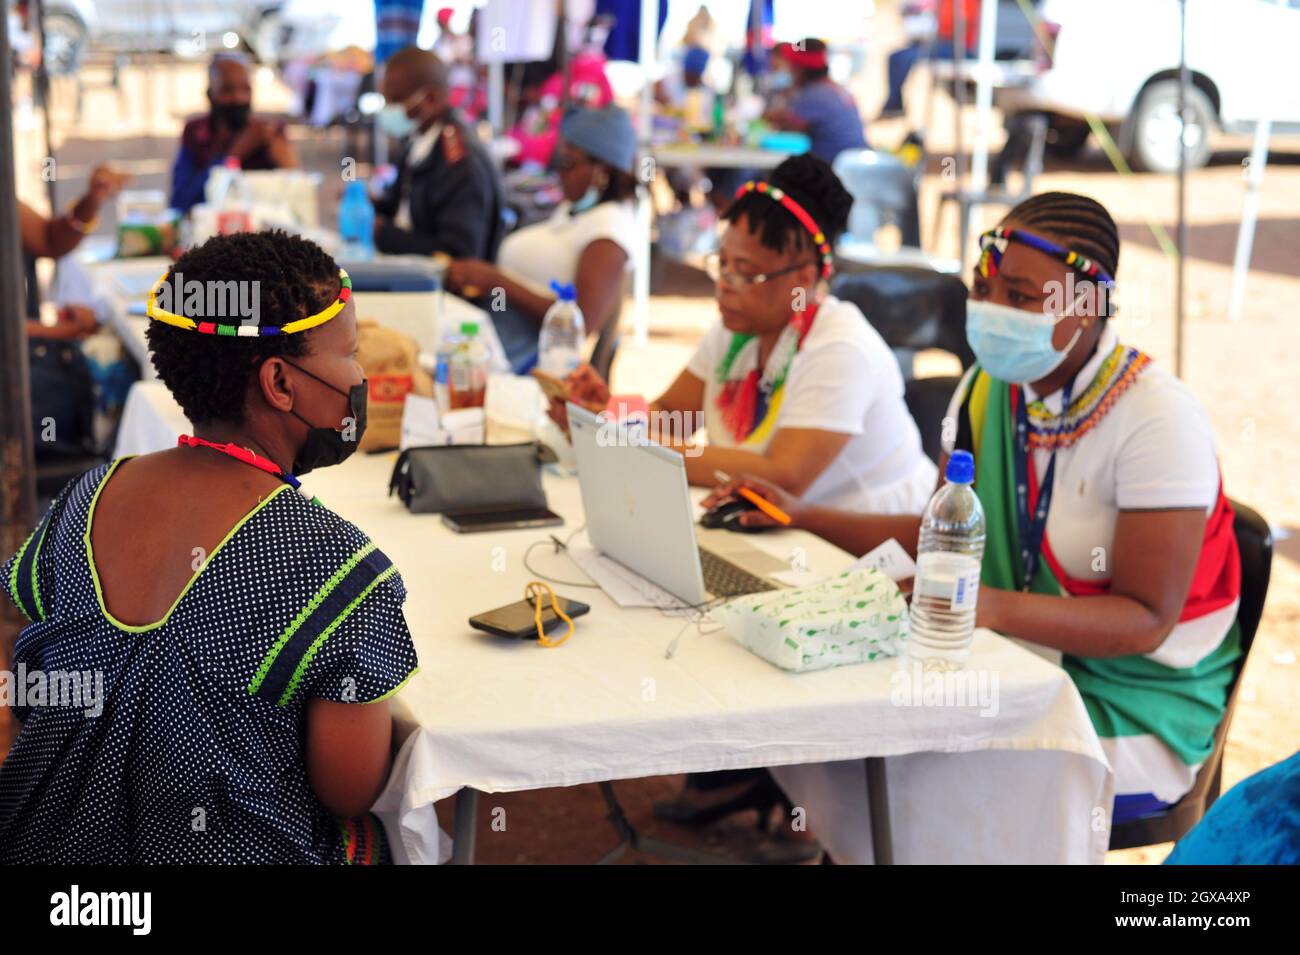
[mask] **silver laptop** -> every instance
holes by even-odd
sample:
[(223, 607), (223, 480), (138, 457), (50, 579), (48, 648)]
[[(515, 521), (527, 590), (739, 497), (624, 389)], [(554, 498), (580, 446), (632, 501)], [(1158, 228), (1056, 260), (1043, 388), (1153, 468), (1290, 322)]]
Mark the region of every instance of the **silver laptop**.
[(731, 530), (696, 528), (683, 455), (644, 440), (619, 441), (619, 426), (569, 402), (567, 409), (590, 542), (596, 549), (691, 606), (712, 600), (784, 587), (769, 575), (789, 568), (782, 561), (758, 549)]

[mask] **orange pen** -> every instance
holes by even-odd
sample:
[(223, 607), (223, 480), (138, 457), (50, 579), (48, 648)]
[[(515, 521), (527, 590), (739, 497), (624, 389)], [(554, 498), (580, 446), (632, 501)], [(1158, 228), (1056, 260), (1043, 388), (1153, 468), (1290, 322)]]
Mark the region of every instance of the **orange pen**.
[[(751, 503), (765, 514), (785, 526), (792, 524), (792, 518), (778, 507), (758, 495), (748, 488), (744, 487), (736, 488), (736, 493)], [(726, 473), (719, 470), (715, 472), (715, 478), (723, 484), (727, 483), (732, 479)]]

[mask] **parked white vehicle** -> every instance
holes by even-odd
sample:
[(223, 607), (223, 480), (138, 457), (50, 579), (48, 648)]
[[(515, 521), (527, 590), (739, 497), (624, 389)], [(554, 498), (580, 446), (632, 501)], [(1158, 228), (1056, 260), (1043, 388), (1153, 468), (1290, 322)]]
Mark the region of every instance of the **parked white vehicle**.
[[(1178, 114), (1179, 0), (1043, 0), (1038, 9), (1049, 41), (1049, 55), (1025, 85), (1000, 91), (997, 103), (1005, 109), (1054, 113), (1057, 153), (1083, 146), (1088, 128), (1079, 121), (1091, 114), (1118, 131), (1118, 142), (1136, 168), (1165, 172), (1177, 170), (1180, 120)], [(1232, 133), (1250, 132), (1260, 119), (1272, 119), (1275, 132), (1300, 132), (1300, 69), (1296, 66), (1300, 48), (1300, 0), (1187, 0), (1186, 50), (1192, 85), (1188, 93), (1188, 163), (1193, 167), (1205, 164), (1211, 156), (1210, 134), (1217, 128)]]
[(183, 56), (204, 57), (225, 47), (246, 45), (261, 62), (272, 62), (297, 48), (320, 51), (333, 28), (342, 21), (345, 8), (356, 0), (135, 0), (46, 0), (44, 7), (47, 59), (52, 74), (74, 73), (89, 45), (116, 52), (172, 52)]

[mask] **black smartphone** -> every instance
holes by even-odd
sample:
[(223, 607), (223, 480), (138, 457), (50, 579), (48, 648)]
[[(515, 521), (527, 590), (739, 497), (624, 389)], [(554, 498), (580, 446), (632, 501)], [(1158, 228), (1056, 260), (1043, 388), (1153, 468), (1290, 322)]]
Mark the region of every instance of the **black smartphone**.
[(441, 518), (444, 524), (458, 533), (470, 533), (512, 529), (545, 527), (563, 524), (563, 519), (546, 507), (536, 508), (493, 508), (444, 513)]
[[(478, 615), (469, 619), (471, 627), (496, 635), (517, 638), (536, 638), (535, 606), (530, 599), (516, 602)], [(542, 617), (543, 632), (550, 633), (559, 626), (565, 626), (564, 622), (552, 609), (549, 596), (540, 597), (543, 606)], [(587, 613), (590, 609), (589, 605), (557, 596), (559, 604), (570, 618), (574, 619)]]

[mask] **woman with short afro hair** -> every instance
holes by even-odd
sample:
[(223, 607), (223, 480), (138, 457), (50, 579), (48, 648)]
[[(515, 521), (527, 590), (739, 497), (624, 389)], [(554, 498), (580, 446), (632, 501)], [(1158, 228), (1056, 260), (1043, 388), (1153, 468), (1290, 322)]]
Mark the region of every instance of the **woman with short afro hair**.
[(150, 293), (148, 340), (156, 369), (194, 427), (174, 449), (112, 461), (75, 479), (61, 492), (22, 548), (0, 571), (8, 595), (32, 621), (18, 637), (14, 662), (31, 672), (72, 671), (96, 676), (96, 697), (78, 708), (30, 697), (14, 710), (23, 726), (0, 766), (0, 862), (85, 863), (372, 863), (391, 859), (382, 826), (368, 811), (386, 782), (391, 760), (391, 718), (386, 700), (414, 674), (418, 660), (401, 610), (406, 591), (396, 569), (363, 533), (302, 490), (300, 475), (342, 461), (356, 448), (365, 426), (367, 387), (357, 356), (356, 312), (347, 275), (317, 245), (280, 232), (219, 236), (184, 254)]

